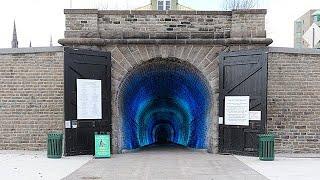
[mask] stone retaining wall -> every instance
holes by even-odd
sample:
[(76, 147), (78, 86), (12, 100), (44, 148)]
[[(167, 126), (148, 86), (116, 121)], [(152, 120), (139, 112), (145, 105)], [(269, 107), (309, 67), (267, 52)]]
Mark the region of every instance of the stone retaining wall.
[(268, 128), (268, 132), (272, 132), (276, 134), (276, 151), (282, 153), (320, 153), (320, 50), (306, 49), (280, 48), (270, 48), (268, 58), (268, 117), (267, 122)]
[(51, 48), (30, 48), (8, 49), (0, 49), (0, 149), (31, 150), (42, 150), (46, 149), (47, 133), (53, 131), (61, 131), (64, 129), (63, 116), (63, 51), (62, 47), (53, 47)]

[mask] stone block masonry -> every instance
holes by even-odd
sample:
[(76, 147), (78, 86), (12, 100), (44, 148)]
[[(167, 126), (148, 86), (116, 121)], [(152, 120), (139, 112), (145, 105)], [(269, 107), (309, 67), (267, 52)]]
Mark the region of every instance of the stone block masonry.
[(271, 48), (268, 57), (268, 115), (267, 124), (268, 132), (276, 133), (276, 151), (283, 153), (320, 153), (320, 50), (304, 50), (285, 48)]
[(47, 132), (58, 131), (62, 132), (64, 127), (63, 118), (63, 58), (63, 51), (62, 47), (52, 47), (50, 48), (30, 48), (8, 49), (0, 49), (0, 149), (31, 150), (42, 150), (46, 149)]
[(211, 39), (234, 38), (265, 38), (265, 18), (266, 10), (246, 10), (224, 11), (108, 11), (99, 11), (94, 9), (80, 10), (69, 9), (65, 10), (66, 20), (66, 25), (65, 38), (90, 38), (113, 39)]

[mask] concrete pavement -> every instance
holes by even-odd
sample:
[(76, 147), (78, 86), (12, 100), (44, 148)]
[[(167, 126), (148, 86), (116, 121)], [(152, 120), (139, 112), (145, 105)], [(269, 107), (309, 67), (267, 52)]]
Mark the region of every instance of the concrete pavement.
[(276, 154), (275, 161), (260, 161), (257, 157), (235, 156), (244, 163), (258, 172), (264, 175), (271, 180), (316, 180), (320, 179), (319, 173), (320, 167), (320, 160), (319, 155), (307, 155), (314, 158), (309, 158), (303, 157), (306, 155), (300, 155), (302, 156), (295, 155), (296, 157), (291, 156), (289, 157), (280, 157)]
[(111, 159), (92, 159), (92, 156), (84, 156), (64, 157), (61, 159), (47, 159), (46, 152), (32, 151), (0, 151), (0, 179), (17, 180), (54, 180), (63, 178), (67, 179), (131, 179), (165, 179), (192, 179), (235, 180), (239, 179), (244, 180), (256, 179), (285, 180), (319, 180), (320, 155), (318, 154), (281, 156), (277, 154), (275, 161), (267, 162), (261, 161), (256, 157), (215, 155), (204, 152), (175, 147), (151, 147), (134, 153), (120, 154), (113, 155)]
[(177, 147), (152, 147), (147, 149), (132, 153), (113, 155), (111, 159), (95, 159), (86, 164), (70, 175), (65, 178), (65, 180), (91, 179), (134, 180), (168, 180), (166, 179), (185, 180), (191, 179), (198, 180), (266, 180), (266, 178), (237, 159), (233, 156), (219, 155), (215, 155), (200, 151), (192, 151), (189, 149)]
[(92, 159), (92, 156), (85, 156), (63, 157), (60, 159), (48, 159), (45, 151), (16, 151), (0, 150), (0, 179), (5, 180), (57, 180), (62, 178), (66, 176), (74, 171)]

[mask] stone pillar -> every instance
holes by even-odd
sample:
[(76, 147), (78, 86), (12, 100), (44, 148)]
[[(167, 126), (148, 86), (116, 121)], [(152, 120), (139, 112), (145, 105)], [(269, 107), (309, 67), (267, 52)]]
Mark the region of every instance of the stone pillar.
[(252, 10), (233, 10), (232, 13), (231, 35), (231, 38), (265, 38), (266, 36), (265, 23), (265, 16), (268, 10), (264, 9), (254, 9)]

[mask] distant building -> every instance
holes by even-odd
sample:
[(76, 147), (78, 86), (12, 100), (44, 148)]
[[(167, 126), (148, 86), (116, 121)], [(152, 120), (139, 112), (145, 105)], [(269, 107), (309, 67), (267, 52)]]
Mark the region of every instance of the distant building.
[(178, 3), (178, 0), (150, 0), (150, 4), (146, 5), (136, 9), (137, 10), (157, 10), (161, 11), (166, 10), (194, 10), (188, 7), (183, 5), (182, 5)]
[[(312, 45), (306, 41), (303, 37), (308, 30), (310, 29), (314, 22), (319, 28), (320, 26), (320, 8), (319, 10), (315, 9), (309, 11), (299, 18), (294, 22), (294, 47), (297, 48), (305, 48), (312, 47)], [(314, 44), (314, 48), (320, 48), (320, 42), (315, 42)]]

